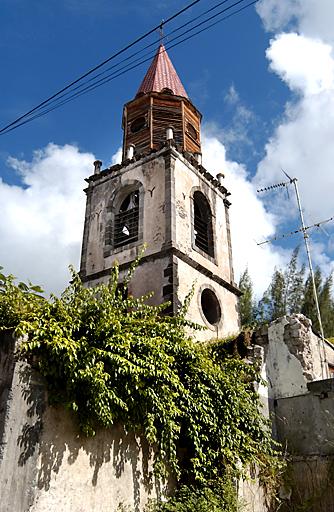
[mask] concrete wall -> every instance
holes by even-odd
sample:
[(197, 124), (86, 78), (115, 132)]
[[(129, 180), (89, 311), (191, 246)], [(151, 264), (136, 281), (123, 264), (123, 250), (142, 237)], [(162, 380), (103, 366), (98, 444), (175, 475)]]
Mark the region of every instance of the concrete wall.
[(285, 497), (279, 512), (334, 512), (334, 456), (318, 456), (305, 456), (301, 457), (295, 456), (290, 461)]
[(334, 455), (334, 379), (313, 382), (308, 384), (308, 394), (297, 396), (282, 398), (275, 401), (275, 410), (276, 426), (279, 439), (284, 439), (288, 449), (289, 453), (300, 455)]
[(273, 432), (286, 453), (289, 467), (286, 477), (286, 484), (281, 493), (283, 504), (279, 510), (286, 512), (334, 512), (334, 379), (324, 379), (328, 369), (327, 364), (333, 365), (334, 351), (331, 345), (323, 342), (313, 333), (311, 322), (302, 315), (294, 315), (281, 318), (267, 326), (262, 327), (254, 336), (255, 346), (251, 350), (262, 365), (262, 375), (268, 386), (260, 386), (259, 390), (264, 406), (264, 412), (269, 416), (272, 412)]
[(0, 366), (1, 370), (0, 405), (1, 414), (0, 419), (0, 487), (1, 491), (0, 512), (43, 512), (56, 510), (60, 512), (114, 512), (121, 503), (130, 507), (132, 511), (142, 511), (148, 497), (155, 497), (161, 493), (161, 486), (152, 475), (152, 457), (145, 442), (131, 433), (126, 433), (122, 427), (116, 426), (112, 429), (99, 431), (95, 438), (87, 438), (78, 434), (79, 430), (74, 418), (62, 408), (46, 406), (45, 385), (26, 363), (14, 363), (13, 358), (14, 341), (8, 337), (0, 340)]
[[(311, 321), (302, 315), (297, 314), (283, 317), (273, 322), (268, 326), (263, 326), (255, 335), (255, 343), (263, 348), (262, 375), (268, 384), (267, 393), (269, 399), (289, 397), (308, 393), (307, 384), (315, 380), (320, 380), (327, 376), (327, 369), (323, 360), (323, 342), (313, 333)], [(329, 363), (334, 361), (334, 349), (327, 346), (327, 359)]]
[(330, 512), (334, 510), (334, 379), (318, 381), (308, 383), (308, 394), (283, 398), (275, 400), (275, 417), (277, 437), (284, 445), (288, 453), (289, 469), (287, 476), (287, 493), (285, 501), (286, 505), (283, 511), (306, 510), (310, 512)]

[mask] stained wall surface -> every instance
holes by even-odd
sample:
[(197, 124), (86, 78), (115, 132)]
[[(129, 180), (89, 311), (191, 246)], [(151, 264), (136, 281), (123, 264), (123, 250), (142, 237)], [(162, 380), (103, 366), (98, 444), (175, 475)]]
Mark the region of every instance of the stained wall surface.
[(303, 395), (283, 398), (276, 400), (274, 407), (277, 437), (284, 445), (289, 454), (288, 460), (289, 468), (287, 482), (287, 492), (284, 511), (299, 509), (311, 512), (334, 512), (334, 482), (333, 478), (334, 458), (334, 431), (333, 427), (334, 411), (334, 379), (329, 379), (308, 383), (308, 393)]
[(334, 362), (334, 349), (327, 348), (327, 364), (324, 359), (324, 343), (313, 333), (311, 321), (301, 314), (279, 318), (268, 326), (264, 326), (256, 333), (255, 342), (263, 348), (263, 358), (262, 375), (268, 384), (267, 393), (270, 399), (275, 399), (296, 396), (308, 393), (308, 383), (328, 377), (328, 363)]
[[(129, 287), (129, 292), (135, 296), (145, 295), (149, 292), (154, 292), (149, 303), (158, 304), (169, 301), (171, 306), (168, 312), (175, 314), (194, 284), (194, 293), (187, 316), (207, 329), (196, 333), (197, 339), (221, 338), (237, 332), (239, 328), (238, 293), (233, 279), (232, 253), (229, 229), (228, 206), (223, 187), (219, 187), (217, 180), (207, 178), (208, 173), (198, 166), (193, 165), (173, 148), (166, 148), (151, 155), (111, 168), (88, 180), (86, 216), (81, 265), (81, 274), (86, 283), (91, 286), (108, 280), (112, 266), (117, 262), (121, 269), (120, 280), (125, 275), (129, 264), (135, 260), (145, 244), (145, 251)], [(125, 191), (137, 186), (139, 193), (139, 236), (137, 241), (117, 248), (108, 239), (112, 233), (113, 217)], [(213, 243), (213, 253), (210, 257), (195, 245), (193, 198), (195, 191), (199, 191), (206, 197), (212, 213)], [(221, 313), (220, 319), (211, 325), (203, 313), (200, 295), (206, 287), (216, 295)]]
[(14, 363), (13, 356), (14, 340), (1, 338), (0, 343), (1, 390), (0, 417), (1, 448), (0, 457), (0, 485), (1, 493), (0, 512), (47, 512), (51, 511), (66, 512), (115, 512), (119, 505), (129, 506), (131, 511), (137, 512), (142, 511), (149, 497), (156, 497), (162, 490), (160, 484), (154, 478), (152, 472), (152, 455), (142, 439), (124, 431), (121, 426), (106, 430), (99, 431), (94, 439), (79, 435), (79, 429), (74, 418), (62, 408), (50, 407), (46, 405), (46, 396), (44, 384), (26, 363)]

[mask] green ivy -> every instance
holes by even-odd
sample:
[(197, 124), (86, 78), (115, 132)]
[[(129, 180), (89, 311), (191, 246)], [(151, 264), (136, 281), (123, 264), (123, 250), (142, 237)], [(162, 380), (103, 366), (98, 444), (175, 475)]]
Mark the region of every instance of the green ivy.
[[(238, 358), (234, 358), (217, 349), (217, 342), (205, 344), (196, 343), (186, 335), (186, 328), (196, 327), (185, 319), (185, 311), (189, 298), (177, 317), (169, 317), (164, 314), (165, 305), (149, 306), (146, 298), (124, 297), (124, 291), (118, 288), (119, 274), (115, 266), (108, 283), (89, 288), (84, 287), (78, 275), (73, 272), (72, 281), (60, 298), (53, 296), (48, 301), (38, 294), (41, 290), (29, 284), (27, 289), (15, 285), (13, 276), (1, 276), (0, 311), (0, 328), (15, 328), (16, 336), (24, 336), (20, 354), (33, 363), (46, 380), (50, 404), (62, 404), (76, 414), (83, 433), (93, 436), (98, 428), (120, 423), (128, 430), (145, 436), (154, 454), (154, 466), (158, 475), (167, 476), (172, 473), (178, 480), (202, 486), (213, 480), (219, 481), (228, 468), (234, 474), (240, 466), (277, 467), (277, 452), (273, 449), (269, 426), (260, 411), (258, 396), (254, 389), (254, 382), (260, 379), (257, 369)], [(133, 272), (134, 266), (123, 283), (126, 289)], [(183, 510), (167, 508), (161, 510)]]
[(169, 498), (166, 502), (158, 501), (153, 501), (145, 508), (145, 512), (241, 512), (243, 509), (242, 505), (237, 498), (236, 481), (232, 480), (231, 475), (226, 475), (222, 478), (196, 487), (183, 485), (176, 491), (175, 495)]

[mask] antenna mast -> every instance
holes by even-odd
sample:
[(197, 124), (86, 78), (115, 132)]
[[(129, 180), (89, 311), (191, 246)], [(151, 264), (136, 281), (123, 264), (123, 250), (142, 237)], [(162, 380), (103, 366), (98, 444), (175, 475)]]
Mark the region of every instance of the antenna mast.
[(282, 183), (268, 187), (259, 190), (256, 192), (261, 192), (275, 188), (288, 186), (286, 185), (291, 184), (294, 186), (297, 202), (301, 224), (301, 228), (300, 230), (303, 234), (307, 256), (310, 274), (312, 282), (313, 292), (317, 315), (318, 320), (320, 329), (321, 338), (321, 342), (319, 342), (319, 349), (322, 371), (323, 377), (328, 379), (328, 371), (326, 362), (325, 341), (322, 322), (314, 274), (311, 256), (309, 241), (309, 236), (307, 231), (310, 227), (305, 226), (303, 213), (299, 191), (297, 183), (297, 178), (291, 178), (282, 168), (282, 171), (289, 180), (289, 183)]

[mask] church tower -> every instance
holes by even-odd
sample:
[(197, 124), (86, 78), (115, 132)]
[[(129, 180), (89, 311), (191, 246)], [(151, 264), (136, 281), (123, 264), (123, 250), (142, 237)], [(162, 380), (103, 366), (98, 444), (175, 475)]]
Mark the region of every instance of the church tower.
[(129, 287), (129, 292), (136, 297), (154, 291), (151, 303), (171, 302), (168, 314), (175, 314), (194, 284), (194, 292), (188, 312), (189, 319), (208, 328), (197, 333), (197, 339), (224, 337), (239, 330), (238, 297), (240, 293), (234, 282), (229, 221), (229, 194), (222, 182), (223, 175), (213, 177), (201, 164), (200, 114), (189, 98), (164, 48), (161, 44), (134, 99), (126, 104), (123, 111), (123, 155), (121, 164), (102, 170), (100, 161), (94, 162), (95, 172), (88, 180), (87, 201), (80, 273), (84, 282), (90, 286), (107, 281), (114, 262), (118, 262), (121, 275), (126, 272), (145, 243), (146, 249)]

